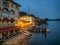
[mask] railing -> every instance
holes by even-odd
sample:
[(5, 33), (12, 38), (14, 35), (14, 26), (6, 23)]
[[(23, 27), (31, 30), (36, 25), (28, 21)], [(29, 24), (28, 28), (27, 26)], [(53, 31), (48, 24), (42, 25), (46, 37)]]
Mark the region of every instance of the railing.
[(14, 27), (16, 25), (13, 23), (0, 23), (0, 29), (5, 28)]

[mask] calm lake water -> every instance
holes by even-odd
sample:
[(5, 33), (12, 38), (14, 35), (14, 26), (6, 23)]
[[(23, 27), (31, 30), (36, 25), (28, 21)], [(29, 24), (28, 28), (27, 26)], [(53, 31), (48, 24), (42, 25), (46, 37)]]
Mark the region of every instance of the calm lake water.
[(50, 31), (50, 32), (45, 34), (41, 33), (33, 33), (33, 36), (29, 39), (28, 44), (29, 45), (60, 45), (60, 21), (49, 21), (47, 26), (46, 26)]

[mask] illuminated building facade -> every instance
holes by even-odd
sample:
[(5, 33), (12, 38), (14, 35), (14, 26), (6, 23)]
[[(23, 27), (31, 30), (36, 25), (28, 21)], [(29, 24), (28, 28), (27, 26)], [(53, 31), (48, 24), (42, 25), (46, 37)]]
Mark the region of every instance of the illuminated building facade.
[(12, 0), (0, 0), (0, 28), (4, 28), (16, 26), (15, 25), (16, 20), (20, 17), (19, 15), (20, 9), (19, 11), (20, 5), (15, 2)]
[(8, 39), (9, 38), (10, 38), (14, 35), (19, 33), (17, 32), (21, 33), (19, 31), (21, 30), (19, 28), (15, 26), (16, 22), (20, 17), (20, 12), (19, 14), (20, 10), (19, 9), (20, 7), (21, 6), (12, 0), (0, 0), (0, 42), (1, 42)]
[(19, 26), (22, 31), (24, 30), (28, 30), (29, 29), (30, 31), (31, 27), (34, 27), (35, 25), (35, 18), (33, 16), (26, 14), (28, 15), (22, 15), (18, 21), (17, 22), (16, 26)]

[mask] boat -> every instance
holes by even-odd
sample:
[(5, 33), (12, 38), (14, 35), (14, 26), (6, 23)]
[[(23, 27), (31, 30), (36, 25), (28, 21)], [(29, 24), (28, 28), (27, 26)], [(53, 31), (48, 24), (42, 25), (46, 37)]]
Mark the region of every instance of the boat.
[(49, 32), (51, 30), (47, 29), (46, 32)]
[(42, 32), (47, 33), (49, 33), (51, 31), (48, 29), (44, 30), (42, 30)]
[(32, 34), (30, 32), (26, 31), (24, 31), (23, 34), (27, 35), (25, 36), (30, 36), (28, 35), (32, 36)]

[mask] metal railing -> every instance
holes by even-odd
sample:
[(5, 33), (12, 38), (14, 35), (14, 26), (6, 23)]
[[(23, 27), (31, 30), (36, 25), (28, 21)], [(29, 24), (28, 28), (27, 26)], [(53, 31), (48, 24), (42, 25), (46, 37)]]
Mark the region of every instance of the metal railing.
[(8, 23), (10, 22), (6, 23), (0, 23), (0, 29), (5, 28), (14, 27), (16, 25), (13, 23)]

